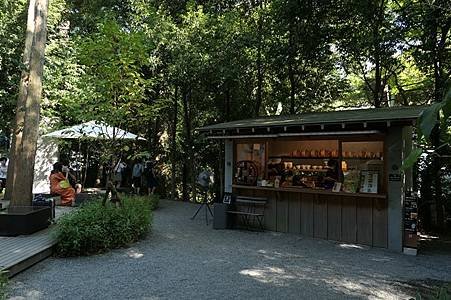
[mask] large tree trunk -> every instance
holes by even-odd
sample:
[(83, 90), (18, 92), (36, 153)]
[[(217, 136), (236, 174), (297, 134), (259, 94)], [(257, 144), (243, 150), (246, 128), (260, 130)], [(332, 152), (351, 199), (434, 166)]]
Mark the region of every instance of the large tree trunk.
[(176, 169), (177, 165), (176, 162), (177, 140), (176, 142), (177, 134), (177, 125), (178, 103), (178, 88), (176, 85), (175, 89), (174, 98), (173, 117), (171, 137), (171, 200), (176, 200)]
[(25, 47), (22, 60), (23, 65), (27, 67), (22, 70), (21, 79), (19, 87), (19, 96), (16, 105), (16, 112), (13, 135), (12, 136), (10, 152), (10, 162), (8, 166), (8, 174), (5, 195), (5, 199), (11, 200), (12, 191), (15, 180), (15, 165), (14, 163), (16, 154), (21, 150), (22, 136), (23, 127), (25, 116), (25, 109), (27, 94), (27, 87), (29, 75), (29, 68), (31, 57), (31, 50), (33, 42), (34, 30), (35, 4), (35, 0), (30, 0), (28, 11), (27, 25), (25, 41)]
[(27, 30), (23, 60), (25, 64), (25, 68), (22, 74), (16, 114), (16, 121), (10, 158), (11, 158), (8, 174), (10, 178), (7, 187), (12, 206), (17, 206), (30, 205), (32, 200), (32, 194), (35, 154), (36, 154), (39, 124), (40, 104), (42, 92), (42, 80), (45, 48), (47, 33), (47, 29), (46, 24), (47, 20), (48, 0), (30, 0), (27, 24)]

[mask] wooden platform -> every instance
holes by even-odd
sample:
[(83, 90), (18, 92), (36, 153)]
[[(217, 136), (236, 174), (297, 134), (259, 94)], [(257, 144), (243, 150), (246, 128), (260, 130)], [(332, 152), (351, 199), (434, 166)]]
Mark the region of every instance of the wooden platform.
[(0, 271), (8, 271), (8, 276), (11, 277), (50, 256), (52, 253), (55, 242), (50, 235), (50, 230), (46, 229), (31, 235), (14, 237), (0, 237)]

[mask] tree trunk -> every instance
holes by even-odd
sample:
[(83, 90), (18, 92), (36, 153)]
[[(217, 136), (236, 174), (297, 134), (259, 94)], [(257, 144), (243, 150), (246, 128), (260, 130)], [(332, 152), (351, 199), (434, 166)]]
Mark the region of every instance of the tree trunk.
[(15, 181), (15, 160), (16, 152), (18, 154), (21, 149), (23, 127), (25, 116), (25, 110), (27, 94), (28, 90), (27, 89), (29, 74), (29, 68), (31, 57), (31, 49), (33, 44), (35, 11), (35, 0), (30, 0), (28, 11), (26, 35), (25, 40), (25, 47), (22, 62), (25, 67), (22, 72), (19, 88), (19, 96), (16, 105), (16, 113), (13, 133), (12, 136), (10, 152), (10, 161), (8, 167), (8, 174), (5, 194), (4, 198), (10, 200)]
[(261, 107), (263, 100), (263, 81), (264, 77), (263, 66), (262, 56), (263, 38), (263, 20), (262, 16), (263, 0), (260, 3), (260, 12), (258, 22), (258, 27), (257, 31), (258, 35), (257, 50), (257, 59), (256, 63), (257, 71), (257, 90), (255, 110), (255, 116), (259, 116)]
[(9, 183), (11, 206), (16, 206), (31, 205), (34, 169), (34, 165), (39, 129), (40, 102), (42, 94), (42, 80), (45, 48), (47, 33), (47, 29), (46, 24), (47, 20), (48, 0), (30, 0), (30, 4), (27, 25), (27, 33), (24, 54), (25, 69), (22, 74), (19, 96), (17, 107), (15, 129), (11, 151), (10, 172), (8, 177), (12, 177)]
[(288, 67), (288, 72), (290, 84), (290, 114), (295, 114), (296, 110), (296, 103), (295, 98), (296, 90), (296, 86), (293, 68), (290, 63)]
[[(191, 117), (191, 87), (184, 89), (183, 96), (184, 123), (185, 131), (185, 151), (186, 158), (183, 162), (183, 201), (189, 201), (191, 195), (195, 200), (196, 198), (194, 170), (193, 143), (192, 132)], [(188, 182), (191, 182), (189, 187)]]
[(186, 157), (183, 161), (182, 178), (182, 193), (183, 201), (189, 201), (189, 197), (190, 193), (188, 183), (191, 175), (189, 166), (190, 164), (190, 160), (192, 159), (191, 154), (192, 141), (191, 138), (191, 126), (190, 113), (189, 109), (190, 105), (189, 101), (190, 101), (189, 89), (184, 87), (182, 98), (184, 123), (185, 133), (184, 152)]
[(373, 29), (374, 49), (375, 72), (375, 84), (373, 92), (373, 103), (376, 108), (382, 107), (381, 106), (381, 97), (382, 91), (381, 82), (382, 84), (381, 65), (380, 49), (379, 38), (379, 26), (377, 26), (377, 27)]
[(176, 200), (176, 159), (177, 143), (176, 139), (177, 127), (178, 102), (178, 88), (176, 85), (175, 90), (174, 96), (173, 119), (171, 137), (171, 200)]
[[(443, 72), (441, 60), (441, 52), (440, 43), (438, 39), (439, 25), (436, 20), (438, 20), (440, 12), (439, 8), (435, 7), (433, 13), (434, 19), (432, 29), (430, 33), (433, 44), (432, 56), (434, 60), (434, 97), (435, 102), (441, 102), (443, 95), (443, 83), (445, 79), (442, 76)], [(444, 228), (444, 216), (442, 196), (442, 188), (441, 165), (440, 156), (436, 155), (432, 157), (432, 167), (434, 190), (434, 198), (436, 213), (437, 226), (440, 230)], [(441, 150), (437, 148), (441, 145), (440, 134), (440, 127), (438, 124), (434, 129), (431, 135), (431, 142), (434, 149), (439, 155)]]
[(231, 99), (230, 91), (229, 88), (226, 88), (225, 93), (225, 106), (224, 113), (225, 111), (224, 121), (226, 122), (230, 121)]

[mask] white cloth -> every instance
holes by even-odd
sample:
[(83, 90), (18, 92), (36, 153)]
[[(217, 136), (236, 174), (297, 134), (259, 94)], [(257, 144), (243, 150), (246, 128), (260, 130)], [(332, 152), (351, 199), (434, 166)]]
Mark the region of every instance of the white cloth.
[(0, 179), (6, 179), (7, 177), (7, 167), (8, 169), (7, 165), (3, 166), (4, 165), (0, 165)]
[(144, 167), (142, 163), (138, 163), (133, 166), (132, 175), (134, 177), (141, 177), (143, 173), (144, 169)]
[(115, 172), (113, 173), (121, 173), (126, 167), (125, 163), (121, 162), (120, 162), (117, 164), (116, 165), (113, 171)]

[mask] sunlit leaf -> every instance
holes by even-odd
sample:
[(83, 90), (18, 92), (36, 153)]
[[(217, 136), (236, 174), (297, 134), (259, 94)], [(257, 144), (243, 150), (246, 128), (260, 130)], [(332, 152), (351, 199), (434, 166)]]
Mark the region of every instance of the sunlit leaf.
[(414, 148), (406, 158), (403, 162), (402, 167), (401, 165), (401, 170), (405, 170), (411, 168), (417, 161), (423, 152), (424, 151), (420, 148)]
[(420, 117), (419, 122), (419, 128), (422, 134), (423, 134), (428, 140), (434, 127), (438, 124), (438, 114), (443, 104), (441, 103), (435, 103), (423, 111), (423, 112)]

